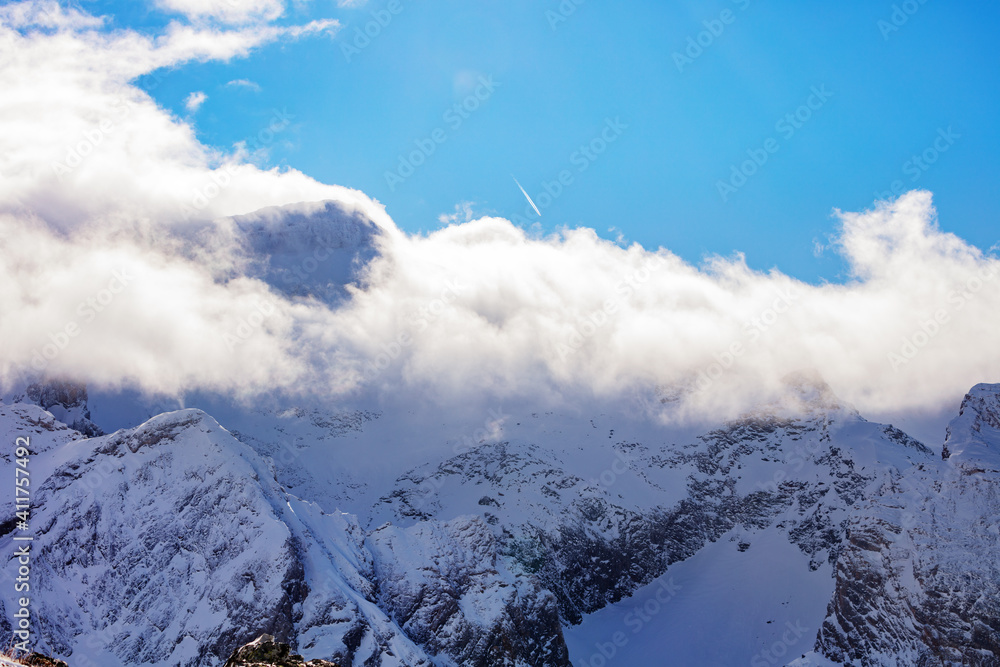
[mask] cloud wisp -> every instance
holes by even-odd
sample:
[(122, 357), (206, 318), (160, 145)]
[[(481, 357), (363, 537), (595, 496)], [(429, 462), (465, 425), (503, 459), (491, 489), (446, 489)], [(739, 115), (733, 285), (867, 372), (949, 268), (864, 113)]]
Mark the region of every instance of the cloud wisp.
[(185, 99), (184, 103), (187, 110), (191, 113), (197, 112), (207, 99), (207, 95), (202, 91), (195, 91), (188, 95)]

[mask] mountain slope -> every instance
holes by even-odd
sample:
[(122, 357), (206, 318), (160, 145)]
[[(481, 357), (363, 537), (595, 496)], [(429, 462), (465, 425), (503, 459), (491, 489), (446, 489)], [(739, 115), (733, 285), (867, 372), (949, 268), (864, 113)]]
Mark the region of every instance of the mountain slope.
[[(515, 569), (537, 575), (558, 599), (563, 619), (589, 627), (588, 617), (609, 605), (631, 610), (630, 596), (656, 595), (675, 572), (683, 572), (688, 585), (705, 589), (705, 581), (723, 576), (721, 569), (745, 571), (740, 562), (767, 566), (760, 553), (796, 569), (785, 576), (809, 595), (792, 606), (809, 610), (809, 637), (800, 639), (800, 647), (810, 647), (834, 587), (832, 568), (843, 546), (852, 510), (883, 486), (899, 480), (903, 470), (934, 459), (931, 450), (892, 427), (868, 422), (838, 400), (821, 381), (790, 382), (791, 402), (773, 405), (689, 439), (678, 433), (649, 431), (637, 439), (615, 440), (614, 431), (582, 448), (561, 429), (535, 442), (510, 434), (511, 440), (482, 444), (436, 465), (426, 465), (402, 475), (383, 501), (397, 522), (423, 522), (478, 511), (489, 524)], [(799, 618), (782, 617), (780, 608), (762, 614), (733, 647), (713, 641), (714, 659), (728, 662), (748, 661), (770, 643), (771, 631)], [(771, 590), (782, 577), (750, 576), (741, 581), (740, 600), (771, 599)], [(595, 651), (587, 642), (603, 625), (593, 631), (567, 632), (586, 640), (573, 643), (577, 651)], [(659, 646), (675, 655), (684, 655), (684, 645)], [(674, 641), (691, 643), (691, 633), (676, 635)], [(684, 608), (683, 591), (673, 606)], [(715, 606), (710, 616), (728, 617)], [(689, 617), (697, 610), (697, 604), (686, 608)], [(690, 654), (695, 662), (710, 656)]]
[[(570, 414), (496, 411), (471, 440), (450, 424), (429, 428), (441, 417), (345, 408), (230, 411), (235, 435), (196, 408), (161, 414), (134, 428), (92, 438), (61, 423), (38, 405), (0, 405), (0, 435), (32, 437), (34, 607), (46, 651), (81, 665), (219, 665), (236, 647), (265, 632), (305, 655), (350, 665), (491, 665), (646, 664), (666, 652), (689, 664), (780, 664), (815, 647), (802, 664), (997, 664), (998, 587), (997, 477), (1000, 473), (1000, 385), (979, 385), (971, 391), (948, 431), (943, 460), (896, 428), (866, 421), (817, 379), (791, 379), (785, 399), (699, 433), (606, 413)], [(364, 462), (398, 450), (404, 433), (422, 446), (367, 474)], [(88, 409), (79, 392), (40, 389), (26, 397), (62, 396), (78, 414)], [(12, 516), (0, 527), (0, 549), (12, 554), (18, 529)], [(385, 473), (418, 459), (430, 460), (387, 481)], [(0, 475), (13, 476), (10, 453), (0, 456)], [(337, 497), (362, 518), (330, 506)]]
[(855, 513), (849, 526), (847, 544), (837, 563), (837, 588), (817, 642), (817, 650), (829, 658), (862, 666), (943, 665), (1000, 665), (1000, 440), (1000, 385), (980, 385), (973, 388), (963, 401), (960, 413), (949, 425), (943, 461), (914, 468), (906, 477), (883, 489)]
[[(366, 536), (352, 516), (326, 513), (286, 493), (275, 481), (268, 464), (199, 410), (186, 410), (157, 416), (140, 427), (86, 440), (31, 405), (4, 407), (11, 432), (40, 431), (33, 464), (45, 481), (35, 489), (31, 525), (36, 569), (34, 611), (39, 619), (38, 631), (54, 654), (100, 665), (179, 665), (220, 664), (233, 649), (253, 635), (268, 633), (297, 645), (311, 655), (373, 665), (414, 665), (449, 664), (481, 636), (496, 637), (496, 616), (521, 615), (520, 598), (504, 597), (491, 619), (480, 613), (463, 622), (465, 637), (435, 643), (436, 662), (378, 607), (399, 608), (402, 603), (373, 577), (375, 560), (365, 544)], [(566, 664), (532, 659), (508, 642), (498, 652), (513, 665)], [(454, 566), (451, 575), (475, 577), (479, 566), (471, 561)], [(477, 590), (488, 592), (509, 584), (494, 578), (481, 583)], [(512, 580), (530, 600), (539, 595), (528, 582)], [(438, 566), (433, 561), (415, 560), (410, 567), (431, 571)], [(13, 552), (12, 531), (0, 538), (0, 548)], [(549, 623), (554, 646), (562, 645), (558, 623)], [(408, 632), (425, 636), (430, 632), (414, 622)], [(46, 428), (59, 435), (51, 444)], [(451, 545), (462, 545), (462, 536), (456, 536)]]

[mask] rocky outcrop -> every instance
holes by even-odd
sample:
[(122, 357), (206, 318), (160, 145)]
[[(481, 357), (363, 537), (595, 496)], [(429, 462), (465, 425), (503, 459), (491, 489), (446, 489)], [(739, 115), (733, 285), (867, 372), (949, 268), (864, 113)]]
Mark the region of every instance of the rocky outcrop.
[(23, 658), (19, 658), (16, 664), (23, 665), (29, 667), (68, 667), (67, 663), (36, 652), (32, 652)]
[(25, 390), (25, 398), (42, 408), (70, 427), (89, 437), (103, 435), (103, 431), (91, 421), (91, 414), (87, 403), (88, 397), (86, 384), (63, 380), (46, 380), (30, 384)]
[(535, 577), (514, 574), (505, 567), (494, 535), (479, 516), (458, 517), (448, 523), (426, 522), (405, 530), (386, 525), (370, 535), (369, 544), (374, 556), (382, 603), (397, 623), (416, 641), (434, 655), (446, 655), (458, 664), (470, 667), (517, 665), (536, 667), (561, 667), (569, 665), (568, 652), (563, 639), (556, 599)]
[(319, 659), (314, 659), (306, 662), (301, 655), (291, 653), (291, 648), (288, 644), (277, 642), (273, 636), (264, 634), (253, 641), (234, 651), (223, 667), (341, 667), (340, 663)]
[(960, 414), (949, 426), (945, 461), (915, 467), (896, 483), (888, 486), (856, 510), (849, 524), (847, 543), (836, 564), (836, 590), (817, 640), (816, 651), (834, 660), (862, 666), (959, 665), (994, 667), (1000, 664), (1000, 545), (1000, 421), (1000, 385), (979, 385), (964, 399)]

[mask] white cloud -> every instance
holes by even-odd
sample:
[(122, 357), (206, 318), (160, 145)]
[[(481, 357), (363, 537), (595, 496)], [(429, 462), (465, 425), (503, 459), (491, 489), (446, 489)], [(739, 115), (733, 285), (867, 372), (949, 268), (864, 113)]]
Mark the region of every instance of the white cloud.
[(363, 7), (367, 2), (367, 0), (336, 0), (338, 8), (344, 8), (353, 9)]
[(235, 79), (226, 83), (226, 87), (243, 88), (256, 92), (262, 91), (260, 85), (247, 79)]
[(198, 111), (202, 105), (207, 99), (207, 95), (201, 91), (196, 91), (188, 95), (184, 100), (185, 107), (189, 112), (194, 113)]
[(0, 7), (0, 23), (16, 29), (27, 27), (55, 29), (78, 29), (100, 27), (104, 22), (102, 18), (93, 16), (72, 8), (63, 9), (56, 0), (41, 0), (43, 1), (14, 3)]
[[(636, 246), (621, 248), (585, 229), (569, 231), (559, 238), (533, 239), (507, 221), (487, 218), (401, 241), (371, 269), (370, 288), (357, 296), (348, 314), (366, 338), (353, 341), (361, 359), (371, 359), (401, 331), (419, 308), (433, 302), (449, 279), (466, 286), (452, 305), (414, 338), (397, 367), (403, 381), (454, 397), (478, 390), (503, 395), (518, 394), (619, 396), (636, 388), (658, 386), (663, 396), (686, 395), (688, 408), (727, 414), (746, 407), (779, 386), (785, 374), (815, 367), (842, 397), (870, 410), (926, 408), (960, 395), (973, 383), (1000, 377), (1000, 354), (991, 342), (1000, 320), (1000, 262), (937, 228), (929, 192), (915, 192), (862, 214), (842, 214), (843, 227), (836, 245), (850, 263), (853, 279), (845, 284), (809, 285), (780, 274), (750, 271), (741, 257), (713, 260), (699, 269), (664, 251), (653, 253)], [(386, 374), (387, 385), (398, 381), (396, 375)], [(662, 265), (647, 271), (650, 262)]]
[(475, 216), (473, 210), (476, 202), (464, 201), (455, 205), (453, 213), (449, 214), (443, 213), (438, 215), (438, 221), (444, 225), (456, 224), (470, 222)]
[[(236, 153), (219, 153), (199, 144), (190, 126), (175, 120), (132, 83), (136, 77), (188, 61), (225, 60), (246, 54), (257, 45), (292, 36), (292, 29), (269, 26), (224, 31), (171, 24), (161, 36), (149, 37), (128, 31), (102, 32), (83, 20), (49, 34), (0, 26), (0, 119), (7, 131), (0, 135), (0, 155), (5, 155), (4, 179), (0, 180), (0, 211), (29, 211), (55, 225), (82, 224), (100, 218), (162, 220), (176, 218), (230, 169), (241, 174), (196, 212), (203, 218), (248, 211), (265, 205), (328, 197), (344, 189), (325, 186), (295, 171), (267, 172), (243, 163)], [(294, 111), (277, 109), (272, 117), (263, 119), (258, 133), (247, 138), (250, 144), (270, 135), (276, 117), (294, 117)], [(295, 33), (321, 31), (330, 28), (328, 23), (295, 27)], [(4, 9), (29, 13), (19, 4)], [(287, 123), (282, 132), (291, 133)]]
[[(129, 383), (171, 391), (202, 384), (230, 391), (259, 384), (267, 375), (281, 383), (294, 376), (295, 359), (269, 347), (275, 357), (250, 340), (223, 366), (208, 370), (211, 355), (227, 349), (222, 335), (247, 315), (247, 309), (275, 301), (267, 286), (248, 279), (229, 280), (234, 260), (224, 249), (200, 249), (187, 245), (182, 257), (175, 252), (196, 221), (252, 211), (263, 206), (335, 198), (375, 219), (388, 219), (365, 195), (341, 187), (324, 185), (294, 170), (262, 169), (245, 161), (243, 149), (220, 153), (198, 143), (190, 126), (175, 119), (132, 83), (137, 76), (191, 60), (230, 59), (268, 41), (323, 32), (337, 26), (329, 21), (289, 27), (264, 26), (225, 30), (170, 24), (162, 35), (149, 37), (128, 31), (102, 31), (102, 21), (64, 12), (51, 3), (25, 2), (0, 8), (0, 121), (7, 130), (0, 137), (3, 175), (0, 179), (0, 275), (13, 281), (0, 287), (0, 338), (6, 351), (0, 353), (0, 383), (9, 380), (15, 368), (72, 325), (81, 327), (79, 336), (48, 370), (78, 373), (103, 384)], [(294, 113), (277, 108), (243, 144), (265, 146), (269, 138), (291, 131)], [(107, 297), (116, 270), (135, 276), (100, 316), (88, 322), (95, 309), (87, 300)], [(255, 355), (266, 360), (256, 380), (237, 369), (254, 365)], [(279, 312), (267, 320), (269, 330), (280, 331), (288, 318)], [(278, 310), (297, 306), (280, 302)], [(36, 322), (23, 328), (25, 316)], [(52, 30), (38, 31), (35, 21)]]
[[(818, 370), (841, 396), (865, 410), (918, 410), (952, 400), (975, 382), (1000, 380), (1000, 354), (994, 341), (1000, 326), (1000, 262), (938, 228), (929, 192), (915, 192), (862, 213), (841, 213), (841, 230), (827, 247), (844, 254), (852, 273), (844, 284), (808, 285), (780, 273), (751, 271), (741, 257), (719, 258), (695, 267), (666, 251), (619, 246), (584, 228), (542, 239), (496, 217), (473, 220), (461, 206), (449, 226), (427, 235), (400, 234), (381, 207), (359, 192), (319, 182), (295, 170), (264, 169), (246, 161), (254, 149), (294, 131), (294, 110), (276, 109), (242, 151), (218, 152), (198, 143), (190, 126), (172, 116), (131, 83), (135, 77), (181, 61), (234, 58), (269, 40), (293, 37), (297, 31), (268, 26), (224, 31), (173, 24), (159, 37), (101, 30), (100, 22), (59, 13), (47, 31), (30, 31), (24, 17), (0, 26), (0, 160), (0, 384), (41, 353), (73, 338), (47, 365), (48, 372), (73, 374), (102, 386), (125, 384), (159, 392), (181, 392), (199, 388), (245, 394), (280, 388), (326, 395), (352, 391), (364, 382), (381, 391), (411, 390), (449, 402), (480, 395), (558, 400), (641, 400), (653, 411), (723, 415), (750, 405), (775, 388), (786, 374), (809, 366)], [(247, 273), (244, 259), (226, 235), (227, 221), (207, 222), (269, 206), (330, 199), (385, 229), (381, 258), (372, 263), (349, 301), (335, 308), (315, 300), (286, 298)], [(253, 334), (231, 349), (224, 336), (252, 317), (260, 319)], [(0, 16), (36, 17), (40, 2), (7, 6)], [(382, 354), (388, 367), (366, 380), (365, 374)]]
[(285, 3), (281, 0), (156, 0), (156, 5), (162, 9), (182, 14), (192, 21), (211, 19), (231, 24), (272, 21), (282, 16), (285, 10)]

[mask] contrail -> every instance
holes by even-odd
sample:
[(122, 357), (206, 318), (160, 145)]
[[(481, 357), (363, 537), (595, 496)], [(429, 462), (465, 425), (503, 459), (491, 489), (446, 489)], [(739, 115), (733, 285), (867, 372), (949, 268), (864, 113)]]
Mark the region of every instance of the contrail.
[(538, 208), (525, 190), (512, 174), (512, 177), (529, 203), (538, 215), (541, 217), (541, 213)]

